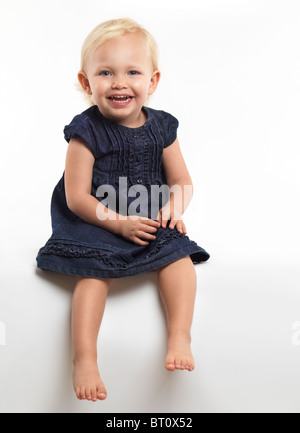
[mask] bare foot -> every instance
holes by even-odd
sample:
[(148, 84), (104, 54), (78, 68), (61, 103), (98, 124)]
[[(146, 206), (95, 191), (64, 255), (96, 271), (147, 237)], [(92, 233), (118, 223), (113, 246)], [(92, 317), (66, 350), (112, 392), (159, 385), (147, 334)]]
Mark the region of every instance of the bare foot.
[(165, 365), (167, 370), (174, 371), (175, 369), (192, 371), (195, 367), (194, 359), (191, 351), (190, 344), (190, 338), (185, 335), (177, 334), (169, 338), (168, 347), (168, 351)]
[(73, 382), (74, 390), (76, 394), (78, 399), (82, 400), (86, 399), (95, 402), (99, 399), (100, 400), (104, 400), (107, 396), (107, 392), (103, 383), (100, 376), (97, 363), (95, 361), (86, 360), (74, 362), (73, 378)]

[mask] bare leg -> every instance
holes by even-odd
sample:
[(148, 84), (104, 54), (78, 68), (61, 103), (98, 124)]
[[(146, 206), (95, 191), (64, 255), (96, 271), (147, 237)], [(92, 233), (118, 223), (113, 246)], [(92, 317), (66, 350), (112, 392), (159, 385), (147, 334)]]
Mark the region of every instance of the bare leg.
[(112, 280), (106, 279), (98, 279), (78, 277), (73, 297), (72, 308), (72, 332), (74, 355), (73, 362), (74, 366), (73, 375), (73, 382), (75, 393), (79, 399), (86, 399), (94, 401), (98, 399), (103, 400), (106, 398), (107, 394), (105, 387), (100, 377), (97, 361), (97, 343), (98, 335), (105, 307), (109, 286)]
[(190, 332), (193, 318), (195, 300), (197, 285), (197, 278), (193, 263), (189, 255), (179, 260), (157, 270), (159, 288), (166, 308), (168, 323), (168, 351), (165, 365), (168, 370), (172, 371), (176, 369), (186, 369), (190, 371), (194, 370), (194, 359), (190, 348), (191, 340), (191, 336)]

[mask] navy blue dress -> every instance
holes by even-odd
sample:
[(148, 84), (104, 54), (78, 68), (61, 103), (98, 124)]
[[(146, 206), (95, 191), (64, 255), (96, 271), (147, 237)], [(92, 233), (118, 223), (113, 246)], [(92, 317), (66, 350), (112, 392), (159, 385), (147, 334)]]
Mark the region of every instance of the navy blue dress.
[[(136, 128), (129, 128), (105, 118), (95, 105), (75, 117), (64, 129), (65, 139), (69, 142), (71, 138), (80, 139), (88, 146), (95, 158), (93, 173), (91, 194), (105, 205), (108, 199), (108, 194), (99, 194), (99, 188), (109, 184), (116, 193), (114, 211), (123, 215), (138, 215), (155, 219), (151, 213), (151, 205), (158, 210), (167, 202), (169, 196), (151, 194), (150, 187), (156, 185), (158, 189), (161, 185), (166, 185), (166, 179), (162, 164), (163, 149), (173, 143), (177, 136), (178, 120), (167, 112), (142, 107), (148, 118), (143, 126)], [(170, 219), (166, 228), (159, 227), (155, 235), (157, 239), (149, 241), (149, 245), (142, 246), (98, 226), (87, 223), (67, 208), (63, 174), (53, 192), (51, 203), (52, 236), (38, 252), (36, 259), (38, 268), (68, 274), (96, 278), (120, 278), (139, 274), (154, 270), (189, 255), (194, 264), (208, 260), (210, 255), (186, 235), (178, 231), (176, 227), (169, 229)], [(124, 200), (128, 208), (124, 210)], [(146, 207), (142, 199), (147, 200)]]

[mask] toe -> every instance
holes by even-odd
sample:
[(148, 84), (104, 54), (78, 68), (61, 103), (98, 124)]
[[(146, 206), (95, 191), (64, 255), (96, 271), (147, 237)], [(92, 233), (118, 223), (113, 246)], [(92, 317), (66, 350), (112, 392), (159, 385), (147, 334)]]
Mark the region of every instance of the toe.
[(175, 368), (177, 369), (181, 369), (181, 360), (177, 359), (175, 359)]
[(79, 396), (80, 399), (82, 400), (86, 399), (86, 394), (85, 394), (86, 392), (85, 387), (80, 387)]
[(183, 365), (185, 370), (190, 370), (192, 364), (190, 360), (189, 359), (185, 359), (187, 360), (183, 361)]
[(86, 388), (85, 396), (87, 400), (91, 400), (92, 396), (91, 398), (91, 392), (90, 388)]
[(107, 394), (103, 392), (98, 392), (97, 397), (99, 400), (105, 400), (107, 398)]
[(188, 362), (186, 367), (188, 371), (193, 371), (194, 369), (194, 364), (190, 362), (189, 364)]
[(107, 393), (105, 388), (103, 384), (102, 383), (99, 383), (98, 387), (97, 385), (96, 395), (97, 393), (97, 398), (100, 400), (105, 400), (107, 397)]
[(170, 371), (174, 371), (175, 369), (175, 364), (174, 359), (170, 358), (167, 358), (166, 361), (165, 365), (166, 369)]
[(175, 367), (174, 363), (170, 363), (166, 364), (166, 369), (170, 371), (174, 371), (175, 369)]
[(80, 387), (79, 387), (75, 389), (75, 392), (78, 399), (81, 399), (80, 391)]
[(97, 402), (97, 394), (96, 389), (92, 389), (91, 392), (91, 400), (95, 402), (96, 400)]

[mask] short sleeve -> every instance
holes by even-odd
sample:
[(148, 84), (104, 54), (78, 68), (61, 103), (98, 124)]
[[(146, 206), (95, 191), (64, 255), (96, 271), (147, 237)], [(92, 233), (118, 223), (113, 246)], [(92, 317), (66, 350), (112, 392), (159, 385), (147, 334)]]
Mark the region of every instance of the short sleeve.
[(177, 136), (177, 131), (179, 124), (178, 120), (172, 115), (168, 113), (164, 112), (163, 113), (164, 134), (165, 136), (164, 144), (164, 148), (165, 148), (171, 145), (176, 140)]
[(81, 114), (74, 117), (70, 124), (64, 127), (64, 139), (68, 142), (73, 138), (78, 139), (84, 142), (91, 151), (96, 159), (97, 155), (97, 141), (93, 129), (93, 125), (91, 121), (87, 116)]

